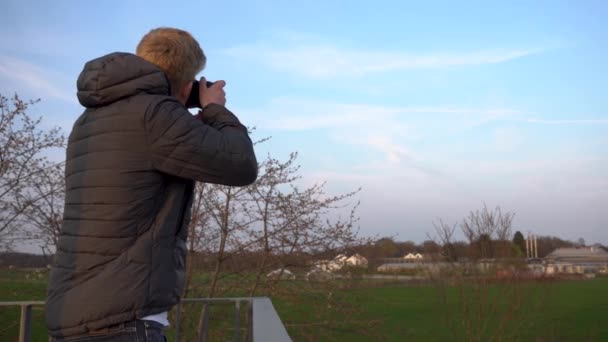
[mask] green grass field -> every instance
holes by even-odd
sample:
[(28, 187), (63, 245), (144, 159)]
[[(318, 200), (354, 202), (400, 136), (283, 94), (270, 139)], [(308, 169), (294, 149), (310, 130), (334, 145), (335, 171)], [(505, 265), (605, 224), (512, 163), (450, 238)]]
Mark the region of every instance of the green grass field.
[[(589, 280), (532, 283), (496, 284), (481, 287), (469, 286), (441, 287), (437, 285), (414, 286), (369, 284), (362, 282), (339, 289), (296, 282), (282, 284), (283, 290), (272, 297), (275, 307), (293, 339), (299, 341), (473, 341), (608, 341), (608, 277)], [(33, 276), (31, 271), (17, 270), (0, 270), (0, 301), (29, 300), (44, 300), (46, 281), (45, 275)], [(18, 308), (0, 308), (0, 320), (4, 323), (0, 330), (0, 341), (17, 341), (19, 314)], [(34, 313), (34, 341), (47, 341), (43, 323), (43, 308), (35, 308)], [(229, 307), (212, 309), (212, 320), (232, 320), (233, 314)], [(195, 327), (197, 307), (191, 305), (187, 312), (192, 316), (182, 324), (187, 331)], [(215, 322), (214, 327), (226, 330), (219, 340), (228, 340), (230, 325)], [(173, 335), (168, 331), (171, 341)]]

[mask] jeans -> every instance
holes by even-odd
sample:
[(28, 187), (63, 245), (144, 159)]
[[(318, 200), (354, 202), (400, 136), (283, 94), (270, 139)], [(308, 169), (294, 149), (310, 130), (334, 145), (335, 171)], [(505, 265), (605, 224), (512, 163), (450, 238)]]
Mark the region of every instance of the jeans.
[(53, 339), (52, 342), (165, 342), (167, 341), (163, 334), (163, 325), (153, 321), (147, 321), (138, 320), (120, 324), (97, 331), (90, 332), (84, 335), (75, 336), (59, 339)]

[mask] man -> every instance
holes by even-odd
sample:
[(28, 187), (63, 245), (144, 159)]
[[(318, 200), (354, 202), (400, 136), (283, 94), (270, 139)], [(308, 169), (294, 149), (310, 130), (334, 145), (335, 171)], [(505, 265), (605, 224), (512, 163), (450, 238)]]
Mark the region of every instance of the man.
[(46, 315), (49, 334), (57, 341), (163, 341), (162, 328), (168, 324), (167, 313), (180, 299), (184, 284), (185, 243), (195, 181), (245, 187), (257, 178), (257, 163), (252, 144), (246, 129), (225, 106), (224, 81), (218, 81), (208, 88), (203, 78), (198, 89), (201, 110), (197, 116), (192, 116), (185, 107), (192, 89), (195, 77), (205, 66), (206, 58), (198, 43), (188, 32), (171, 28), (158, 28), (145, 35), (137, 47), (137, 55), (126, 53), (113, 53), (86, 63), (77, 81), (79, 102), (86, 108), (74, 124), (68, 143), (65, 174), (66, 180), (66, 195), (63, 224), (49, 281)]

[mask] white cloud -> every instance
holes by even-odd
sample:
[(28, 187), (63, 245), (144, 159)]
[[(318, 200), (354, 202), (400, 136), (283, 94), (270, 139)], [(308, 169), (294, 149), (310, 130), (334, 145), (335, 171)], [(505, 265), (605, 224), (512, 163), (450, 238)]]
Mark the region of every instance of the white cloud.
[[(402, 169), (408, 169), (417, 174), (434, 177), (442, 173), (430, 165), (408, 146), (412, 143), (459, 129), (464, 130), (490, 121), (503, 119), (507, 117), (521, 115), (521, 111), (505, 108), (466, 108), (450, 106), (429, 106), (407, 107), (341, 103), (283, 97), (275, 99), (265, 106), (255, 109), (240, 109), (236, 111), (244, 117), (259, 118), (256, 126), (266, 130), (291, 131), (302, 131), (325, 130), (327, 135), (338, 144), (355, 147), (363, 152), (367, 151), (382, 158), (376, 158), (373, 162), (390, 164)], [(429, 118), (435, 118), (434, 122), (429, 124)]]
[(296, 131), (320, 129), (337, 129), (345, 127), (381, 127), (383, 131), (403, 128), (402, 120), (406, 118), (410, 119), (433, 116), (446, 115), (458, 120), (465, 118), (467, 127), (487, 122), (521, 115), (526, 113), (517, 109), (503, 108), (469, 108), (450, 106), (389, 106), (321, 101), (315, 99), (293, 98), (275, 98), (262, 108), (248, 109), (242, 108), (237, 111), (246, 117), (259, 118), (257, 125), (266, 129)]
[(411, 154), (408, 149), (401, 145), (394, 142), (390, 137), (384, 136), (378, 134), (374, 134), (367, 138), (367, 144), (370, 146), (378, 149), (385, 153), (387, 161), (393, 163), (397, 163), (405, 159), (411, 159)]
[(608, 124), (608, 119), (542, 119), (529, 118), (525, 119), (520, 119), (516, 121), (521, 121), (529, 123), (548, 124), (560, 125), (581, 124)]
[(42, 97), (50, 97), (74, 104), (77, 102), (74, 85), (74, 92), (67, 91), (69, 82), (66, 76), (56, 71), (46, 69), (40, 66), (15, 58), (5, 55), (0, 55), (0, 76), (27, 88), (37, 93)]
[(494, 49), (459, 52), (409, 53), (401, 51), (380, 51), (342, 48), (328, 43), (308, 43), (300, 41), (295, 43), (279, 44), (266, 44), (262, 43), (232, 47), (224, 51), (230, 56), (241, 59), (252, 60), (273, 69), (306, 77), (319, 78), (327, 78), (345, 76), (360, 76), (372, 73), (377, 73), (417, 69), (424, 69), (491, 64), (496, 64), (542, 52), (547, 49), (541, 48)]

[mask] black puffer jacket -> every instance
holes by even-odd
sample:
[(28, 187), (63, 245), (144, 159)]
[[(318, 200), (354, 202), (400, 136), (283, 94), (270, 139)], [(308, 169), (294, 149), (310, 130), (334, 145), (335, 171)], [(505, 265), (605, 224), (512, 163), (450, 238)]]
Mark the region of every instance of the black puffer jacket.
[(57, 337), (74, 335), (168, 310), (178, 302), (184, 283), (185, 241), (187, 234), (194, 181), (240, 186), (252, 183), (257, 178), (257, 164), (252, 144), (245, 127), (223, 106), (211, 105), (203, 109), (203, 122), (193, 117), (182, 104), (169, 95), (169, 84), (164, 73), (155, 66), (134, 55), (126, 53), (113, 53), (87, 63), (78, 80), (78, 99), (86, 109), (74, 124), (69, 140), (66, 163), (66, 196), (63, 225), (50, 278), (46, 308), (47, 324), (50, 335)]

